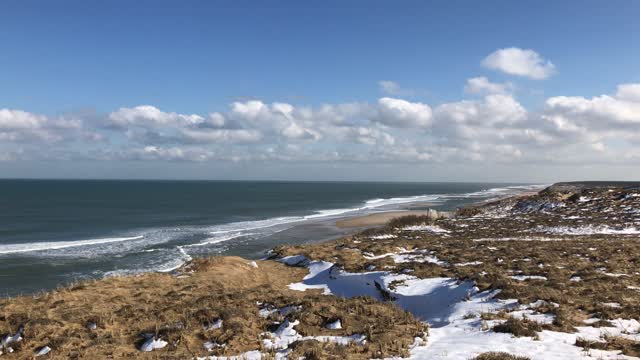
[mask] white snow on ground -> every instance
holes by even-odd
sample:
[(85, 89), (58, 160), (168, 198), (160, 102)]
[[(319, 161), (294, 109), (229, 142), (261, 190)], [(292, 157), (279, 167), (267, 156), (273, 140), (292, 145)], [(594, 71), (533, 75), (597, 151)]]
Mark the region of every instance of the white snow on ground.
[(398, 248), (399, 252), (397, 253), (386, 253), (381, 255), (365, 254), (363, 255), (365, 259), (370, 260), (374, 260), (383, 258), (388, 257), (392, 257), (395, 263), (419, 262), (422, 263), (426, 262), (429, 263), (433, 263), (441, 266), (445, 266), (448, 264), (445, 262), (440, 260), (435, 256), (431, 255), (429, 251), (425, 249), (415, 250), (407, 250), (403, 248)]
[(292, 255), (294, 256), (289, 256), (283, 257), (276, 260), (290, 266), (305, 266), (309, 263), (309, 259), (302, 255)]
[[(614, 326), (600, 327), (597, 328), (588, 326), (577, 328), (579, 332), (578, 334), (580, 338), (592, 341), (601, 341), (606, 337), (615, 337), (620, 336), (635, 341), (640, 341), (640, 322), (634, 319), (617, 319), (608, 321)], [(589, 319), (592, 323), (600, 320), (601, 319)]]
[(396, 235), (390, 234), (381, 234), (383, 235), (379, 235), (371, 236), (370, 239), (377, 240), (382, 240), (396, 238)]
[(22, 330), (18, 330), (14, 335), (6, 335), (4, 339), (1, 339), (0, 344), (1, 345), (7, 346), (15, 342), (18, 342), (22, 340)]
[(526, 309), (522, 310), (518, 310), (514, 311), (508, 313), (509, 316), (514, 318), (531, 320), (541, 324), (550, 324), (554, 322), (555, 316), (552, 314), (543, 313), (539, 313), (534, 310), (530, 309)]
[(43, 356), (48, 354), (50, 353), (52, 349), (48, 346), (44, 346), (38, 350), (35, 354), (35, 357)]
[(325, 327), (330, 330), (337, 330), (342, 329), (342, 323), (339, 318), (338, 320), (328, 323)]
[(338, 329), (342, 329), (341, 320), (339, 319), (326, 325), (326, 328), (329, 329), (334, 330)]
[(205, 330), (209, 330), (218, 329), (222, 328), (223, 324), (223, 320), (222, 319), (218, 319), (214, 321), (210, 323), (209, 323), (204, 326)]
[(457, 263), (454, 265), (460, 267), (470, 266), (479, 265), (483, 263), (484, 262), (478, 261), (472, 261), (474, 262)]
[(426, 225), (422, 224), (424, 225), (417, 225), (407, 226), (401, 229), (404, 231), (426, 231), (434, 233), (449, 233), (450, 231), (435, 225)]
[(640, 229), (635, 227), (615, 228), (605, 225), (601, 225), (597, 226), (593, 225), (584, 225), (586, 226), (571, 227), (567, 226), (547, 227), (538, 227), (533, 231), (557, 235), (593, 235), (608, 234), (627, 235), (640, 234)]
[[(262, 355), (258, 349), (253, 351), (245, 352), (245, 353), (233, 356), (218, 356), (200, 357), (197, 359), (202, 360), (208, 359), (209, 360), (262, 360)], [(282, 359), (282, 356), (278, 357), (276, 354), (276, 359)]]
[(302, 336), (293, 328), (300, 323), (298, 320), (291, 322), (289, 320), (285, 320), (278, 328), (275, 332), (266, 334), (269, 338), (262, 341), (266, 349), (286, 349), (291, 344), (296, 341), (315, 340), (322, 342), (331, 342), (343, 345), (347, 345), (351, 343), (362, 345), (366, 342), (366, 336), (359, 334), (348, 336)]
[[(275, 331), (271, 333), (263, 333), (264, 338), (262, 342), (266, 350), (276, 350), (275, 357), (276, 360), (287, 359), (289, 345), (297, 341), (315, 340), (321, 342), (331, 342), (346, 346), (350, 344), (363, 345), (366, 343), (366, 336), (360, 334), (356, 334), (349, 336), (301, 336), (294, 328), (299, 324), (299, 320), (291, 321), (285, 319)], [(262, 359), (262, 354), (257, 350), (233, 356), (226, 357), (210, 356), (197, 359), (222, 360), (253, 360)], [(224, 347), (224, 345), (208, 342), (204, 344), (205, 349), (210, 351), (217, 347)], [(340, 329), (340, 319), (333, 323), (336, 327), (332, 329)]]
[(204, 349), (208, 351), (212, 351), (216, 349), (217, 348), (221, 348), (225, 347), (224, 343), (223, 345), (221, 345), (216, 342), (208, 341), (203, 344)]
[[(445, 325), (458, 303), (469, 296), (477, 293), (477, 289), (472, 282), (466, 281), (462, 282), (449, 278), (436, 278), (420, 279), (410, 275), (402, 274), (393, 274), (383, 271), (360, 273), (351, 273), (336, 269), (331, 262), (315, 261), (310, 264), (310, 274), (305, 277), (302, 282), (290, 284), (291, 289), (303, 291), (307, 289), (324, 289), (324, 293), (348, 298), (365, 295), (383, 300), (383, 291), (389, 293), (400, 307), (413, 313), (417, 318), (428, 321), (432, 326)], [(491, 300), (484, 304), (486, 312), (499, 307), (497, 301)], [(393, 289), (388, 288), (393, 281), (404, 281)], [(490, 295), (486, 291), (483, 296)]]
[(293, 312), (301, 310), (303, 308), (300, 306), (287, 306), (280, 308), (279, 309), (272, 306), (267, 305), (259, 310), (259, 316), (266, 318), (270, 315), (277, 312), (278, 313), (282, 316), (285, 316)]
[(540, 241), (544, 242), (553, 241), (560, 241), (564, 240), (560, 238), (538, 237), (502, 237), (500, 238), (484, 238), (474, 239), (472, 240), (476, 242), (493, 241)]
[(592, 350), (585, 352), (574, 344), (579, 335), (545, 330), (538, 333), (539, 341), (526, 337), (517, 338), (508, 334), (496, 333), (489, 331), (480, 331), (474, 320), (458, 321), (455, 325), (439, 328), (431, 329), (426, 345), (412, 349), (410, 359), (415, 360), (438, 359), (450, 359), (463, 360), (470, 359), (484, 352), (499, 351), (528, 357), (533, 360), (609, 359), (613, 360), (632, 359), (637, 358), (621, 355), (616, 351), (606, 351)]
[(140, 350), (144, 352), (150, 352), (156, 349), (161, 349), (165, 347), (165, 346), (169, 344), (165, 341), (161, 339), (157, 339), (154, 337), (152, 337), (148, 339), (141, 345)]
[[(553, 321), (552, 315), (535, 313), (534, 309), (539, 306), (538, 302), (523, 306), (517, 304), (517, 300), (501, 300), (494, 298), (500, 290), (479, 292), (472, 282), (463, 282), (448, 278), (420, 279), (409, 275), (384, 272), (350, 273), (335, 268), (332, 263), (318, 261), (310, 262), (310, 272), (302, 282), (290, 284), (290, 288), (303, 291), (307, 289), (322, 288), (325, 293), (346, 297), (368, 295), (381, 300), (383, 291), (395, 299), (394, 303), (430, 324), (429, 335), (426, 344), (413, 347), (410, 351), (410, 359), (416, 360), (437, 359), (470, 359), (483, 352), (500, 351), (529, 357), (533, 360), (607, 359), (637, 359), (622, 355), (617, 351), (590, 350), (586, 352), (581, 348), (574, 345), (577, 338), (587, 338), (598, 339), (603, 336), (602, 329), (612, 334), (634, 333), (637, 337), (638, 325), (636, 320), (624, 320), (610, 329), (606, 328), (580, 327), (578, 333), (572, 334), (545, 330), (538, 333), (539, 341), (526, 337), (517, 338), (511, 335), (484, 330), (488, 324), (479, 318), (480, 314), (486, 312), (496, 312), (502, 309), (513, 310), (510, 316), (523, 317), (545, 323)], [(394, 281), (403, 281), (393, 289), (388, 286)]]
[(510, 278), (520, 281), (524, 281), (529, 279), (534, 280), (547, 280), (547, 278), (543, 276), (533, 275), (513, 275), (515, 276), (510, 276)]

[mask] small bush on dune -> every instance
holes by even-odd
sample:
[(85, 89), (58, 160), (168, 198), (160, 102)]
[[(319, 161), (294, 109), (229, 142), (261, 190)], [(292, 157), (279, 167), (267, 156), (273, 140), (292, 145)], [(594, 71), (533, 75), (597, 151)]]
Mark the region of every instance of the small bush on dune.
[(505, 322), (501, 324), (494, 326), (492, 330), (495, 332), (504, 333), (510, 333), (517, 337), (537, 337), (537, 332), (542, 331), (542, 326), (538, 323), (534, 321), (525, 318), (521, 319), (511, 317)]
[(404, 216), (392, 219), (388, 222), (387, 227), (392, 229), (399, 228), (403, 228), (408, 226), (433, 223), (434, 219), (433, 218), (425, 215), (420, 216), (414, 215), (407, 215), (409, 216)]

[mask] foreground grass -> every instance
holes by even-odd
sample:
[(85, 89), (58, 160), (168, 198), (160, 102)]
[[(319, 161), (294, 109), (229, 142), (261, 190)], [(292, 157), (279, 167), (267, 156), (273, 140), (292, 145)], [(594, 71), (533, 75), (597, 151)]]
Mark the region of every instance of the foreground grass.
[[(286, 317), (301, 321), (296, 330), (304, 336), (365, 334), (368, 342), (363, 346), (346, 346), (308, 341), (295, 344), (293, 352), (300, 355), (337, 356), (345, 358), (364, 358), (406, 355), (408, 346), (414, 341), (414, 336), (422, 336), (426, 328), (409, 314), (391, 305), (364, 298), (344, 299), (289, 290), (287, 284), (298, 281), (306, 274), (306, 270), (293, 268), (271, 261), (257, 261), (257, 268), (240, 258), (227, 257), (197, 260), (177, 276), (166, 274), (147, 274), (131, 277), (116, 277), (82, 283), (75, 286), (36, 296), (0, 300), (0, 335), (12, 334), (24, 327), (24, 340), (11, 344), (14, 353), (2, 355), (6, 358), (30, 359), (41, 346), (49, 346), (52, 350), (48, 357), (62, 359), (141, 358), (182, 359), (208, 355), (235, 355), (258, 348), (268, 355), (274, 353), (263, 346), (261, 333), (273, 330)], [(166, 348), (143, 354), (138, 349), (144, 340), (143, 333), (149, 333), (168, 342)], [(268, 305), (274, 309), (291, 306), (296, 309), (286, 316), (275, 311), (267, 317), (258, 316), (259, 309)], [(325, 328), (326, 323), (341, 318), (342, 329), (330, 330)], [(202, 346), (207, 341), (225, 345), (207, 352)], [(205, 327), (218, 319), (224, 320), (219, 330)], [(96, 330), (87, 329), (87, 323), (96, 323)]]

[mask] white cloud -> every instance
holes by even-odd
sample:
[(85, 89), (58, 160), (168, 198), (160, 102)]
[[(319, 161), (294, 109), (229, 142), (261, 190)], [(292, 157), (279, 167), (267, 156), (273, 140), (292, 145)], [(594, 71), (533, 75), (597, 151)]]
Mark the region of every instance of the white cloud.
[(168, 147), (146, 146), (143, 148), (135, 148), (125, 154), (120, 154), (129, 160), (131, 158), (141, 160), (153, 160), (176, 161), (205, 161), (211, 159), (214, 155), (213, 153), (199, 149), (185, 149), (178, 147)]
[(640, 103), (640, 84), (622, 84), (617, 87), (616, 97), (624, 101), (628, 101), (633, 102)]
[(208, 143), (217, 143), (221, 142), (228, 143), (250, 143), (257, 142), (262, 139), (262, 135), (259, 131), (251, 129), (200, 129), (196, 130), (190, 129), (185, 129), (181, 131), (185, 137), (193, 142)]
[(0, 109), (0, 130), (34, 129), (41, 128), (47, 120), (46, 117), (19, 110), (5, 109)]
[(634, 162), (640, 159), (636, 148), (640, 142), (640, 84), (622, 84), (613, 93), (587, 98), (579, 96), (558, 96), (547, 99), (543, 108), (530, 112), (516, 98), (485, 78), (466, 83), (484, 95), (480, 98), (466, 99), (438, 104), (433, 107), (425, 103), (408, 101), (400, 98), (384, 97), (372, 102), (302, 106), (281, 102), (268, 103), (258, 100), (232, 102), (227, 110), (203, 115), (168, 112), (150, 105), (122, 108), (104, 115), (67, 114), (53, 117), (35, 114), (20, 110), (0, 109), (0, 161), (17, 161), (24, 159), (79, 159), (161, 161), (267, 161), (393, 163), (402, 162), (424, 162), (465, 164), (477, 162), (544, 163)]
[(379, 122), (386, 125), (394, 127), (428, 127), (431, 123), (432, 111), (430, 106), (419, 102), (410, 102), (405, 100), (385, 97), (378, 100), (378, 107), (375, 121)]
[(545, 79), (555, 73), (555, 65), (549, 61), (542, 58), (539, 54), (532, 50), (528, 49), (523, 49), (512, 47), (497, 50), (489, 55), (482, 61), (482, 65), (490, 69), (501, 71), (508, 74), (526, 77), (537, 80)]
[(435, 113), (436, 121), (441, 124), (443, 123), (448, 124), (452, 123), (463, 124), (499, 125), (503, 126), (524, 121), (527, 116), (527, 111), (512, 96), (495, 94), (486, 96), (482, 101), (474, 101), (464, 100), (459, 102), (447, 103), (441, 105), (436, 108)]
[(546, 111), (550, 116), (561, 117), (567, 125), (572, 124), (572, 126), (588, 126), (596, 128), (607, 128), (613, 126), (619, 126), (640, 125), (640, 84), (626, 84), (618, 86), (617, 94), (612, 96), (608, 95), (597, 96), (590, 99), (578, 96), (560, 96), (552, 97), (546, 100)]
[(148, 125), (157, 126), (182, 124), (185, 125), (192, 125), (201, 123), (205, 120), (201, 116), (193, 114), (191, 115), (185, 115), (172, 112), (170, 113), (164, 112), (153, 106), (147, 105), (143, 105), (132, 108), (121, 108), (109, 115), (109, 119), (113, 125), (122, 126)]
[(226, 122), (224, 115), (221, 114), (217, 112), (213, 112), (215, 113), (210, 113), (209, 116), (208, 123), (213, 127), (219, 128), (224, 126)]
[(465, 92), (472, 94), (507, 94), (512, 92), (514, 88), (513, 84), (509, 83), (493, 83), (489, 81), (486, 77), (475, 77), (467, 80), (467, 83), (465, 87)]
[(27, 142), (36, 140), (50, 142), (58, 142), (64, 140), (85, 139), (102, 140), (100, 134), (90, 131), (84, 129), (84, 124), (82, 120), (74, 117), (65, 116), (53, 117), (49, 117), (28, 112), (22, 110), (6, 109), (0, 109), (0, 139), (7, 142)]
[(593, 149), (600, 152), (605, 151), (606, 147), (607, 146), (603, 143), (601, 142), (598, 142), (591, 144), (592, 149)]
[(231, 106), (232, 112), (242, 117), (250, 119), (254, 119), (258, 117), (265, 108), (266, 106), (262, 101), (258, 100), (251, 100), (244, 102), (234, 102)]

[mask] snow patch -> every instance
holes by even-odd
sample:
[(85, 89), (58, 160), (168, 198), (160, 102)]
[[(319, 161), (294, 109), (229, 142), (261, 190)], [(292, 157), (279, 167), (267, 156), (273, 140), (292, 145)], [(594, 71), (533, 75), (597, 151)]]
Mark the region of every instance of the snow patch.
[(449, 233), (450, 231), (435, 225), (427, 225), (423, 224), (421, 225), (417, 225), (407, 226), (401, 229), (404, 231), (426, 231), (434, 233)]
[(586, 226), (571, 227), (567, 226), (545, 227), (540, 226), (535, 229), (536, 232), (540, 232), (557, 235), (572, 235), (576, 236), (581, 235), (593, 235), (608, 234), (627, 235), (640, 234), (640, 229), (635, 227), (615, 228), (605, 225), (584, 225)]
[(141, 345), (140, 350), (144, 352), (150, 352), (157, 349), (161, 349), (165, 347), (168, 343), (160, 338), (156, 339), (155, 337), (150, 337)]
[(513, 275), (515, 276), (510, 276), (510, 278), (520, 281), (524, 281), (529, 279), (534, 280), (546, 280), (548, 279), (544, 276), (532, 275)]

